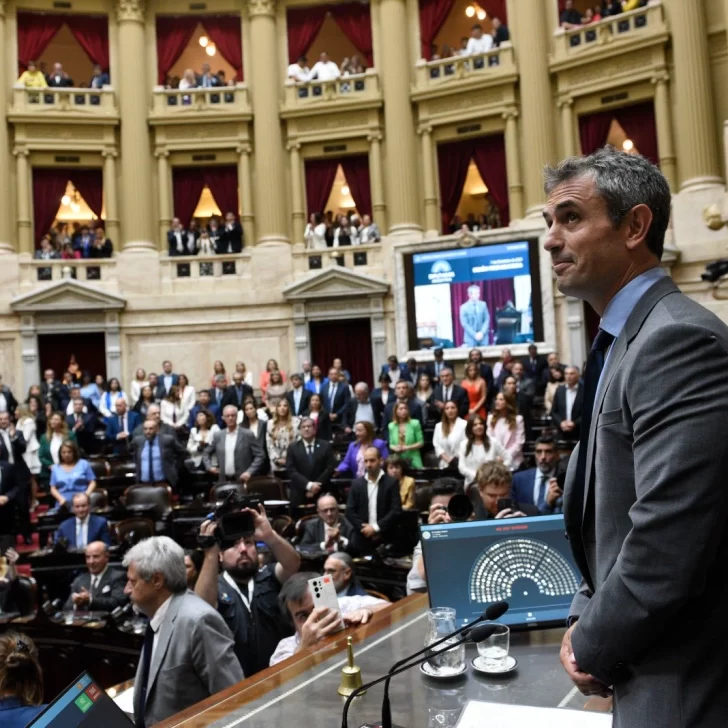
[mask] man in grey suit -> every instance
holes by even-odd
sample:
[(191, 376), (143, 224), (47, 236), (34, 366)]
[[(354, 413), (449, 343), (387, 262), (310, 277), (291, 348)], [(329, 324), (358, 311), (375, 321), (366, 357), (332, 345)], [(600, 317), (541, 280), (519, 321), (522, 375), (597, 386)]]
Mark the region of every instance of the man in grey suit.
[(480, 346), (485, 346), (489, 344), (489, 332), (490, 318), (486, 303), (480, 300), (481, 293), (479, 285), (473, 284), (467, 290), (469, 300), (460, 306), (459, 315), (460, 323), (464, 332), (462, 345), (471, 347)]
[[(265, 455), (257, 439), (249, 430), (238, 427), (237, 422), (238, 409), (233, 405), (227, 405), (223, 411), (223, 418), (226, 428), (217, 432), (203, 454), (203, 463), (207, 472), (218, 475), (220, 483), (235, 481), (246, 483), (253, 476), (259, 473), (265, 461)], [(214, 454), (218, 460), (216, 466), (212, 459)]]
[(128, 580), (125, 591), (133, 603), (149, 620), (135, 681), (134, 710), (137, 728), (147, 728), (243, 680), (243, 672), (233, 650), (233, 637), (218, 612), (186, 588), (183, 548), (168, 537), (161, 536), (145, 539), (130, 549), (123, 561)]
[(728, 670), (728, 573), (728, 489), (724, 486), (728, 458), (728, 328), (711, 313), (681, 293), (659, 265), (672, 202), (669, 185), (658, 169), (642, 157), (605, 148), (588, 157), (568, 159), (546, 173), (547, 203), (544, 214), (549, 229), (545, 242), (561, 292), (587, 300), (602, 319), (585, 371), (581, 439), (570, 460), (564, 495), (564, 511), (569, 542), (584, 579), (571, 607), (570, 626), (562, 643), (561, 662), (583, 694), (613, 694), (615, 728), (713, 728), (726, 725), (728, 694), (724, 680)]

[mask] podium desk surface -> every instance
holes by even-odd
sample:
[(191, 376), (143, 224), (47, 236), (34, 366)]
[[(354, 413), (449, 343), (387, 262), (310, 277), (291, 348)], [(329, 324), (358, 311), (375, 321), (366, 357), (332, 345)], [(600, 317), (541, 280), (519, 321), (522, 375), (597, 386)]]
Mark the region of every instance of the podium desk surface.
[[(355, 630), (349, 629), (258, 674), (158, 724), (157, 728), (278, 728), (283, 725), (301, 728), (336, 728), (340, 726), (344, 700), (337, 692), (346, 658), (346, 638), (350, 633), (354, 638), (355, 663), (361, 668), (364, 683), (380, 677), (398, 660), (423, 648), (427, 625), (427, 596), (418, 594), (398, 602), (376, 615), (370, 624)], [(507, 676), (493, 677), (479, 675), (470, 664), (477, 653), (475, 646), (467, 645), (466, 652), (467, 673), (453, 680), (436, 681), (421, 674), (418, 667), (392, 678), (390, 690), (393, 723), (411, 728), (454, 726), (468, 700), (476, 700), (557, 708), (584, 709), (586, 701), (569, 680), (559, 661), (559, 651), (564, 628), (511, 633), (511, 653), (518, 661), (517, 670)], [(352, 703), (349, 715), (349, 726), (357, 728), (364, 723), (374, 723), (380, 719), (382, 688), (380, 684)]]

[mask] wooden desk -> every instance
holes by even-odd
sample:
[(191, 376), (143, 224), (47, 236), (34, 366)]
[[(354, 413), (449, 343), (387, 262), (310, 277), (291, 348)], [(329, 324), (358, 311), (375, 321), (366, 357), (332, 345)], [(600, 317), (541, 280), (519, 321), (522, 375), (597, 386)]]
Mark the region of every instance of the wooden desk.
[[(339, 725), (344, 701), (336, 692), (345, 658), (346, 636), (354, 634), (356, 662), (361, 668), (364, 682), (374, 679), (403, 656), (422, 648), (426, 627), (427, 596), (415, 594), (377, 614), (370, 624), (357, 630), (344, 632), (198, 704), (159, 724), (156, 728), (238, 728), (269, 728), (273, 726), (294, 726), (304, 728)], [(574, 688), (559, 664), (558, 653), (564, 629), (512, 634), (511, 652), (519, 661), (518, 670), (511, 676), (490, 678), (479, 675), (470, 668), (462, 678), (444, 683), (434, 682), (413, 669), (393, 679), (390, 692), (394, 722), (412, 728), (427, 726), (443, 711), (460, 711), (469, 699), (554, 707), (584, 708), (586, 700)], [(379, 685), (353, 704), (348, 724), (355, 728), (365, 722), (379, 719), (382, 691)], [(472, 645), (465, 651), (468, 664), (477, 653)]]

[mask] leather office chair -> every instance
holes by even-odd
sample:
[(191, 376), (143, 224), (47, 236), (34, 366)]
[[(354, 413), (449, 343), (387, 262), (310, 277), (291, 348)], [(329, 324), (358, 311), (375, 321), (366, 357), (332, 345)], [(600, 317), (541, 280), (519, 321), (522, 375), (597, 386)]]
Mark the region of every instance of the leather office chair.
[(91, 468), (97, 478), (102, 477), (108, 477), (111, 473), (111, 469), (109, 464), (106, 460), (90, 459), (89, 462)]
[(296, 522), (295, 527), (295, 532), (293, 542), (298, 543), (300, 542), (303, 536), (306, 522), (318, 517), (316, 513), (310, 515), (306, 515), (302, 517)]
[(127, 508), (133, 510), (135, 506), (145, 509), (149, 509), (154, 518), (159, 519), (163, 519), (171, 512), (172, 506), (172, 491), (170, 486), (157, 486), (145, 484), (137, 484), (127, 488), (124, 494), (124, 501)]
[(293, 519), (289, 516), (285, 515), (277, 516), (271, 519), (271, 525), (275, 533), (287, 540), (291, 539), (295, 535), (296, 529)]
[(102, 488), (96, 488), (89, 497), (91, 511), (94, 511), (108, 508), (108, 493), (106, 489)]
[(429, 451), (424, 454), (422, 458), (423, 460), (423, 464), (425, 468), (439, 468), (439, 459), (434, 451)]
[(263, 500), (287, 500), (285, 489), (281, 480), (274, 476), (255, 476), (248, 481), (247, 488), (247, 493), (258, 495)]
[(10, 601), (14, 603), (18, 611), (23, 617), (35, 614), (37, 606), (37, 585), (34, 578), (22, 575), (18, 575), (11, 585), (10, 594)]
[(130, 536), (131, 546), (144, 539), (155, 535), (155, 528), (154, 523), (151, 519), (140, 517), (131, 517), (119, 522), (115, 526), (117, 541), (122, 544), (126, 538)]
[(209, 499), (210, 503), (219, 503), (224, 501), (228, 497), (230, 493), (237, 493), (241, 495), (245, 495), (245, 486), (241, 483), (226, 483), (214, 485), (210, 490)]
[(496, 339), (495, 344), (501, 345), (515, 342), (517, 336), (520, 331), (522, 314), (515, 308), (510, 301), (504, 307), (495, 313), (496, 329)]

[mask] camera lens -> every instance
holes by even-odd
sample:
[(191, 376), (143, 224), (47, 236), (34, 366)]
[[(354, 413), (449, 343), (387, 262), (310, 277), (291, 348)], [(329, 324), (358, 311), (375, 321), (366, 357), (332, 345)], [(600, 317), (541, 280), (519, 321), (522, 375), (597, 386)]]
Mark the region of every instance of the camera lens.
[(447, 509), (450, 518), (454, 521), (466, 521), (474, 512), (473, 506), (468, 496), (464, 494), (455, 494), (450, 500)]

